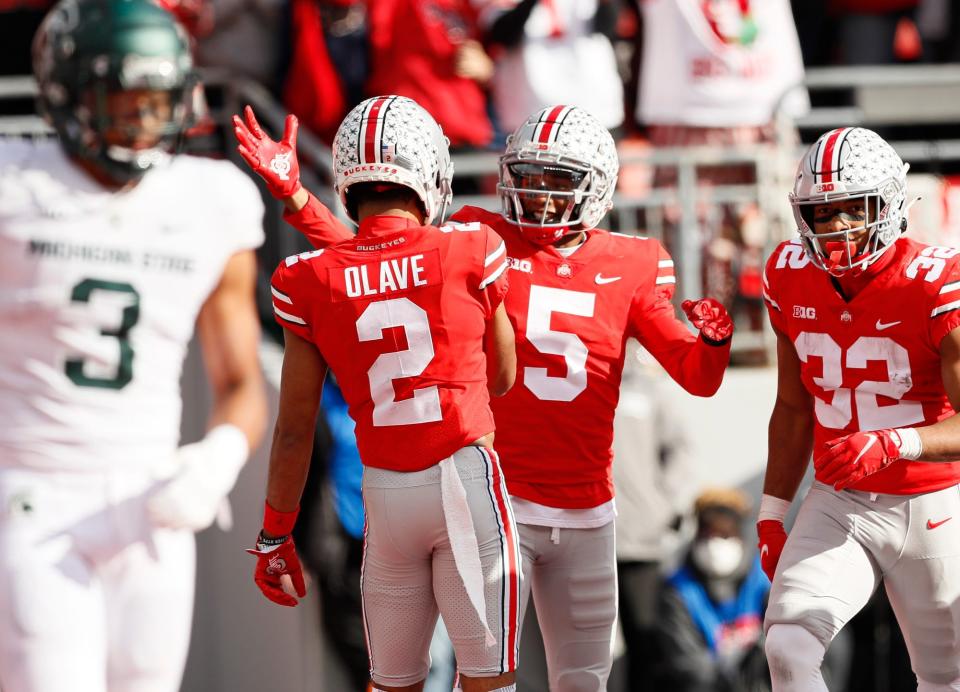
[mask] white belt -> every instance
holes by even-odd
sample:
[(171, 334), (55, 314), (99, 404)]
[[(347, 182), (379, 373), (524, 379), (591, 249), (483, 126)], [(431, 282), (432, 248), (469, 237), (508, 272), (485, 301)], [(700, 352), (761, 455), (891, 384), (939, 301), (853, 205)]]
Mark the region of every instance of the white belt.
[(463, 582), (468, 597), (484, 628), (485, 642), (488, 647), (496, 644), (496, 640), (487, 624), (484, 581), (475, 529), (465, 491), (452, 456), (440, 461), (442, 507), (448, 536), (457, 570)]

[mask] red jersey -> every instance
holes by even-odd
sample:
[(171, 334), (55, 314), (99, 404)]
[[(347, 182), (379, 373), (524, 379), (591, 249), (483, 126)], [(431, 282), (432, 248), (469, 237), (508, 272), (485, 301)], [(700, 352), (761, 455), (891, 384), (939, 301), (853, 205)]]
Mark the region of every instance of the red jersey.
[[(798, 240), (781, 243), (768, 260), (764, 277), (764, 295), (772, 325), (793, 343), (801, 364), (801, 379), (815, 401), (814, 457), (822, 453), (829, 441), (852, 432), (929, 425), (954, 413), (943, 387), (939, 346), (944, 336), (960, 324), (960, 251), (951, 248), (930, 246), (903, 237), (897, 241), (889, 261), (852, 300), (846, 301), (837, 291), (830, 276), (813, 265)], [(901, 460), (853, 485), (852, 489), (887, 494), (910, 494), (932, 492), (960, 482), (960, 462), (938, 463)]]
[(315, 344), (337, 378), (355, 425), (358, 447), (363, 464), (398, 471), (421, 471), (495, 429), (487, 389), (486, 356), (482, 345), (486, 328), (507, 289), (504, 243), (490, 228), (476, 223), (442, 231), (393, 216), (375, 216), (362, 221), (358, 235), (329, 248), (288, 257), (276, 270), (271, 283), (276, 320), (284, 327)]
[[(658, 241), (591, 229), (584, 244), (566, 259), (553, 246), (541, 247), (527, 242), (515, 227), (497, 214), (467, 206), (452, 217), (459, 222), (480, 222), (495, 229), (506, 242), (511, 289), (503, 301), (516, 332), (517, 378), (512, 390), (491, 402), (497, 424), (496, 443), (510, 494), (551, 507), (578, 509), (598, 506), (613, 498), (612, 467), (613, 418), (618, 400), (627, 337), (636, 337), (687, 391), (707, 397), (718, 389), (729, 357), (729, 344), (715, 347), (698, 338), (677, 318), (671, 300), (675, 284), (674, 263)], [(318, 246), (336, 242), (350, 232), (313, 197), (305, 209), (284, 217)]]

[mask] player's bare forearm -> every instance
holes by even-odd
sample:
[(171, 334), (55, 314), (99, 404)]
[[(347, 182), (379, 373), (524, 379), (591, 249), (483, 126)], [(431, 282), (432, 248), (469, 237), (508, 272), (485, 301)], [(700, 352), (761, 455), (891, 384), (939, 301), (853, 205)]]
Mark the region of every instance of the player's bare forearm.
[[(918, 460), (927, 461), (953, 461), (960, 460), (960, 415), (955, 414), (929, 426), (917, 428), (922, 446), (922, 451)], [(954, 411), (960, 411), (960, 327), (947, 334), (940, 343), (941, 363), (941, 375), (944, 387)]]
[(197, 325), (205, 366), (213, 392), (213, 402), (208, 428), (223, 424), (232, 424), (244, 432), (251, 450), (260, 444), (266, 423), (267, 410), (264, 384), (258, 358), (260, 331), (254, 300), (254, 284), (256, 273), (256, 261), (252, 251), (244, 251), (236, 254), (228, 261), (220, 282), (203, 306), (198, 317)]
[(295, 510), (299, 504), (310, 463), (316, 422), (326, 365), (315, 345), (285, 328), (285, 348), (281, 382), (279, 409), (273, 437), (268, 475), (267, 500), (271, 507), (280, 512), (290, 512)]
[(495, 396), (502, 396), (514, 385), (516, 374), (516, 357), (514, 329), (507, 315), (505, 307), (501, 302), (488, 324), (484, 342), (487, 361), (488, 389)]
[[(283, 201), (288, 210), (284, 212), (284, 220), (306, 236), (313, 246), (320, 249), (353, 237), (353, 232), (322, 203), (303, 187), (298, 193)], [(302, 192), (306, 197), (299, 196)], [(304, 203), (298, 207), (299, 202)], [(286, 203), (289, 198), (290, 204)]]
[(806, 472), (811, 457), (813, 442), (813, 422), (812, 409), (795, 408), (778, 397), (771, 415), (768, 431), (768, 457), (763, 489), (763, 493), (786, 500), (792, 501)]
[(778, 381), (777, 397), (770, 420), (768, 431), (768, 460), (764, 483), (764, 493), (789, 501), (793, 499), (809, 464), (813, 446), (814, 424), (814, 400), (803, 384), (800, 374), (800, 361), (791, 340), (777, 331)]

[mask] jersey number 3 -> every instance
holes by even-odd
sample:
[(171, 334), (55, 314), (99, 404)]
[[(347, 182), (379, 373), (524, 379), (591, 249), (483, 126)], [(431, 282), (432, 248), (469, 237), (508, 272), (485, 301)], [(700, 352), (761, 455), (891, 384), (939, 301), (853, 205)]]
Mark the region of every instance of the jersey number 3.
[(123, 282), (115, 282), (96, 279), (84, 279), (74, 286), (71, 295), (71, 302), (89, 304), (95, 300), (95, 293), (102, 291), (114, 294), (114, 303), (120, 303), (120, 318), (118, 326), (100, 329), (100, 335), (116, 340), (119, 350), (119, 359), (114, 376), (97, 376), (90, 374), (92, 364), (83, 359), (68, 359), (65, 364), (65, 375), (77, 386), (119, 389), (125, 387), (133, 379), (133, 367), (134, 351), (128, 338), (130, 330), (138, 323), (140, 310), (139, 294), (130, 284)]
[[(798, 356), (805, 364), (811, 356), (822, 357), (822, 377), (813, 377), (813, 382), (819, 387), (833, 394), (831, 403), (815, 396), (815, 411), (820, 424), (830, 429), (844, 429), (852, 420), (854, 401), (858, 417), (860, 430), (873, 430), (910, 425), (924, 421), (922, 405), (919, 401), (902, 401), (901, 399), (912, 386), (911, 371), (908, 352), (903, 346), (886, 337), (860, 337), (844, 352), (830, 334), (802, 332), (796, 338), (795, 345)], [(854, 390), (842, 387), (844, 369), (862, 369), (867, 367), (869, 361), (885, 362), (888, 370), (888, 381), (863, 381)], [(895, 400), (895, 404), (879, 406), (878, 395)]]

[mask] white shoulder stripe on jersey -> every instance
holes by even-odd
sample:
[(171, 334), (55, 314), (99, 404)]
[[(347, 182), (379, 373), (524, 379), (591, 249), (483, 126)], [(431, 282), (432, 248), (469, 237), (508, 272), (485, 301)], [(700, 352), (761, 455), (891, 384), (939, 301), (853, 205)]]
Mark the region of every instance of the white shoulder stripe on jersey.
[(608, 234), (615, 236), (633, 239), (640, 240), (649, 240), (649, 237), (640, 235), (623, 233), (621, 232), (614, 232), (612, 231)]
[(673, 267), (674, 267), (674, 262), (675, 261), (667, 259), (669, 260), (659, 260), (658, 263), (658, 268)]
[(486, 288), (490, 284), (493, 282), (507, 269), (508, 264), (505, 260), (500, 266), (489, 275), (480, 283), (479, 287), (481, 290)]
[(291, 305), (293, 304), (291, 299), (286, 295), (279, 291), (271, 285), (271, 292), (274, 297), (281, 301)]
[(675, 276), (661, 276), (656, 279), (655, 285), (668, 284), (675, 284), (676, 280)]
[(287, 321), (298, 324), (302, 325), (306, 325), (305, 321), (299, 317), (288, 313), (282, 310), (275, 305), (273, 307), (275, 314)]
[(762, 291), (763, 298), (773, 307), (777, 310), (782, 311), (778, 303), (770, 297), (766, 291)]
[(960, 301), (954, 301), (949, 303), (942, 305), (934, 309), (931, 313), (930, 317), (935, 317), (941, 314), (960, 308)]
[(940, 289), (939, 294), (943, 294), (951, 292), (960, 289), (960, 281), (956, 281), (951, 283), (946, 284)]
[(496, 249), (486, 257), (484, 264), (485, 267), (491, 264), (501, 255), (505, 253), (505, 242), (501, 241), (500, 245)]

